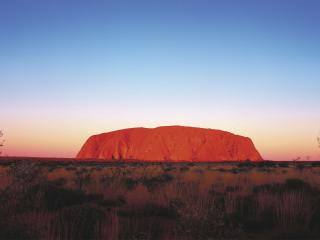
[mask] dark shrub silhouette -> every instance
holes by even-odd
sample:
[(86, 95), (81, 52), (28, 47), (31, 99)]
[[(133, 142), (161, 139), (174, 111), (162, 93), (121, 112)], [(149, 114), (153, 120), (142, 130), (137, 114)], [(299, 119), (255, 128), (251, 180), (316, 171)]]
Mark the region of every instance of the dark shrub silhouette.
[(140, 207), (133, 208), (129, 210), (123, 210), (119, 212), (120, 217), (121, 216), (130, 217), (157, 217), (161, 218), (174, 219), (178, 217), (178, 215), (175, 209), (171, 207), (162, 206), (157, 204), (153, 203), (150, 202)]
[[(28, 191), (25, 197), (24, 201), (26, 205), (29, 203), (29, 206), (25, 206), (28, 208), (44, 208), (50, 211), (52, 211), (66, 207), (74, 205), (81, 204), (94, 201), (103, 201), (103, 194), (86, 194), (80, 190), (76, 190), (64, 188), (48, 183), (46, 184), (42, 184), (35, 186)], [(39, 199), (34, 199), (37, 197)]]
[(165, 173), (164, 174), (157, 176), (149, 178), (146, 178), (142, 179), (142, 183), (147, 187), (149, 191), (153, 191), (159, 187), (163, 186), (163, 185), (168, 183), (172, 181), (174, 177), (172, 175)]
[(55, 235), (57, 239), (83, 240), (92, 239), (101, 239), (101, 237), (105, 216), (105, 211), (96, 206), (88, 204), (84, 204), (70, 207), (59, 210), (56, 217), (53, 222), (54, 230)]

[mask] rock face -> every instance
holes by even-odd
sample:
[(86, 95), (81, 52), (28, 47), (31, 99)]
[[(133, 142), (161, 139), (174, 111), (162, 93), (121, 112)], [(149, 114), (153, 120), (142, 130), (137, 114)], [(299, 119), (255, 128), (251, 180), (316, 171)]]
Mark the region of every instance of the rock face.
[(86, 141), (77, 156), (80, 159), (96, 159), (119, 160), (165, 161), (238, 161), (247, 160), (258, 161), (263, 160), (250, 138), (245, 137), (219, 130), (207, 129), (190, 127), (176, 126), (166, 126), (168, 127), (146, 128), (133, 128), (120, 130), (92, 136)]

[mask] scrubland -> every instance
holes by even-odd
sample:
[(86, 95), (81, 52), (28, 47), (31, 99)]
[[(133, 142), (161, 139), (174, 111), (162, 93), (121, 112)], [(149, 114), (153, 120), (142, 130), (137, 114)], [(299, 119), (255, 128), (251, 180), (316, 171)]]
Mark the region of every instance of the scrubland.
[(0, 239), (133, 239), (287, 239), (320, 239), (320, 163), (315, 162), (293, 163), (280, 162), (202, 163), (184, 163), (100, 162), (50, 161), (14, 160), (2, 158), (0, 164)]

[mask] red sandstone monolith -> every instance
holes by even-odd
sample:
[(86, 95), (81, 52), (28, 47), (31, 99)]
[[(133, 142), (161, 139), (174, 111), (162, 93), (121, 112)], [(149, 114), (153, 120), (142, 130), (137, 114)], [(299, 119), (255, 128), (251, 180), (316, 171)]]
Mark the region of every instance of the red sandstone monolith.
[(178, 126), (165, 126), (167, 127), (147, 128), (133, 128), (114, 131), (91, 136), (85, 143), (76, 157), (82, 159), (128, 160), (157, 161), (191, 161), (195, 162), (214, 161), (241, 161), (245, 160), (258, 161), (263, 160), (250, 138), (219, 130)]

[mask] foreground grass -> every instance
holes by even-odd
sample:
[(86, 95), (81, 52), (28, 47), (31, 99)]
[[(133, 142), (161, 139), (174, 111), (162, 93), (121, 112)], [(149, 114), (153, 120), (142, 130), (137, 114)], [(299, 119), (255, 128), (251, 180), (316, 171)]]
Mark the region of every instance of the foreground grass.
[(0, 239), (320, 239), (320, 163), (279, 163), (265, 162), (253, 164), (249, 162), (237, 163), (168, 163), (78, 162), (4, 160), (0, 161)]

